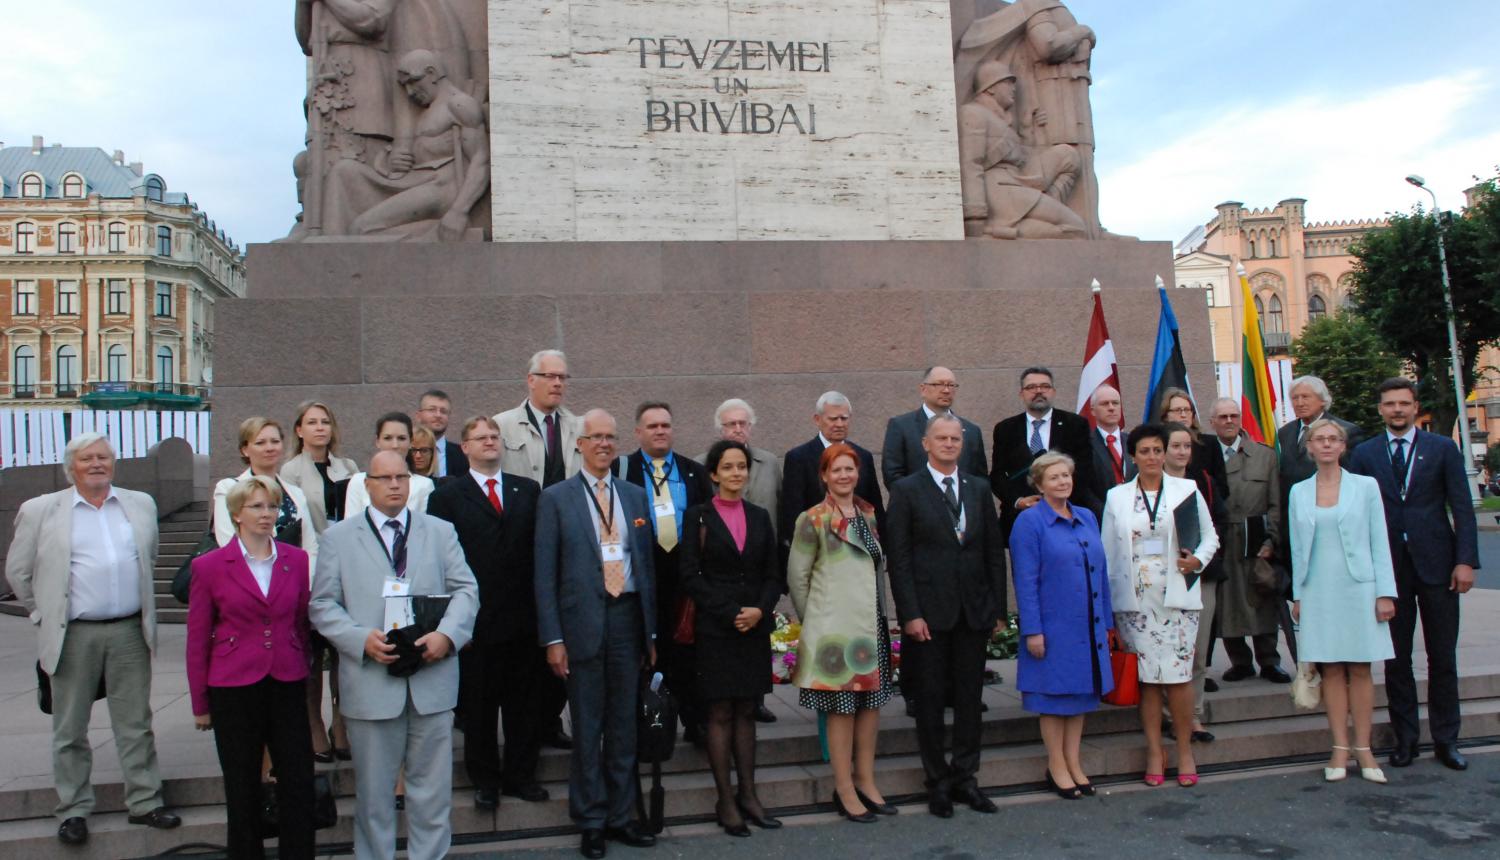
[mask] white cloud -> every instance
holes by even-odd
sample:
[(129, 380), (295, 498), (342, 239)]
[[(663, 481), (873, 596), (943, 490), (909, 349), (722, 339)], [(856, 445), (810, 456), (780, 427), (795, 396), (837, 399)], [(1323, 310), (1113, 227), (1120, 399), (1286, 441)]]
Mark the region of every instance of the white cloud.
[[(1215, 204), (1236, 199), (1253, 208), (1268, 207), (1287, 197), (1306, 197), (1309, 221), (1372, 218), (1430, 201), (1426, 194), (1404, 183), (1407, 174), (1423, 174), (1444, 208), (1457, 209), (1463, 204), (1462, 190), (1473, 184), (1473, 176), (1491, 174), (1500, 158), (1500, 123), (1487, 105), (1490, 86), (1482, 72), (1468, 71), (1343, 99), (1322, 95), (1305, 95), (1274, 105), (1230, 105), (1221, 111), (1203, 111), (1169, 143), (1132, 162), (1101, 170), (1101, 217), (1108, 229), (1149, 239), (1178, 240), (1194, 226), (1210, 220)], [(1472, 118), (1479, 120), (1479, 129), (1471, 134), (1459, 131)]]

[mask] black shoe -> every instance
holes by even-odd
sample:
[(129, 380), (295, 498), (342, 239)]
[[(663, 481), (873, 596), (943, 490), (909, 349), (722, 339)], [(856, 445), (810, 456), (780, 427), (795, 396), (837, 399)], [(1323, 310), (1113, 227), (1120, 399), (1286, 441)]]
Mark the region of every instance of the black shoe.
[(1414, 742), (1408, 743), (1399, 740), (1389, 754), (1388, 760), (1393, 767), (1400, 768), (1408, 767), (1419, 756), (1418, 745)]
[(1061, 797), (1070, 800), (1080, 799), (1084, 794), (1083, 789), (1077, 785), (1068, 788), (1064, 788), (1058, 785), (1048, 768), (1045, 772), (1047, 786)]
[(501, 794), (518, 798), (524, 801), (534, 803), (550, 800), (550, 793), (539, 784), (533, 782), (517, 786), (502, 787)]
[(573, 742), (570, 736), (566, 732), (559, 728), (543, 741), (546, 745), (559, 750), (571, 750), (573, 747)]
[[(732, 837), (743, 838), (749, 837), (751, 833), (743, 817), (737, 824), (726, 823), (724, 812), (721, 804), (716, 804), (716, 821), (726, 834)], [(743, 816), (743, 807), (736, 798), (735, 807), (740, 810)]]
[(989, 798), (974, 784), (955, 792), (956, 799), (969, 805), (974, 811), (987, 814), (992, 814), (998, 811), (996, 804)]
[(1458, 771), (1465, 771), (1468, 767), (1467, 760), (1458, 750), (1455, 744), (1435, 744), (1434, 754), (1438, 761), (1448, 768)]
[(587, 858), (605, 858), (607, 849), (604, 831), (597, 829), (584, 829), (581, 834), (580, 853)]
[(760, 815), (753, 814), (740, 799), (736, 798), (735, 803), (742, 817), (749, 823), (761, 829), (778, 829), (784, 826), (782, 821), (764, 812)]
[(165, 807), (159, 807), (149, 812), (141, 815), (128, 815), (128, 823), (149, 826), (153, 828), (166, 830), (178, 827), (181, 823), (180, 817), (167, 811)]
[(1279, 666), (1262, 667), (1259, 673), (1260, 677), (1270, 682), (1278, 684), (1290, 684), (1292, 680), (1291, 676), (1283, 669)]
[(877, 815), (890, 816), (898, 815), (899, 811), (894, 805), (885, 802), (877, 803), (872, 800), (861, 791), (856, 789), (858, 800)]
[(1221, 677), (1223, 681), (1232, 683), (1237, 682), (1251, 678), (1255, 676), (1255, 670), (1250, 666), (1242, 666), (1236, 665), (1227, 670)]
[(500, 791), (494, 788), (476, 788), (474, 795), (474, 805), (477, 809), (490, 811), (497, 809), (500, 803)]
[(981, 703), (981, 707), (980, 709), (981, 713), (988, 712), (990, 709), (987, 703)]
[(1083, 782), (1081, 783), (1077, 783), (1077, 788), (1082, 792), (1083, 796), (1090, 797), (1096, 796), (1097, 792), (1095, 786), (1090, 782)]
[(398, 811), (405, 811), (405, 799), (404, 794), (396, 794), (394, 800), (394, 808)]
[(617, 841), (629, 846), (641, 848), (654, 846), (657, 840), (655, 836), (644, 831), (637, 822), (632, 821), (624, 826), (615, 828), (605, 828), (604, 833), (604, 838), (610, 840)]
[(1196, 743), (1208, 743), (1215, 741), (1215, 735), (1207, 730), (1201, 729), (1191, 731), (1190, 740)]
[(1214, 693), (1220, 690), (1218, 683), (1212, 678), (1205, 678), (1204, 683), (1204, 691), (1207, 693)]
[(323, 752), (313, 752), (312, 757), (315, 762), (324, 764), (333, 763), (336, 759), (335, 753), (331, 749)]
[(916, 703), (914, 698), (908, 698), (905, 702), (905, 713), (907, 717), (916, 718)]
[[(833, 795), (833, 804), (837, 813), (852, 822), (859, 823), (871, 823), (877, 820), (877, 816), (867, 808), (863, 813), (856, 815), (850, 813), (844, 805), (836, 789)], [(951, 815), (951, 804), (950, 806), (950, 817)]]
[(86, 819), (82, 817), (71, 817), (62, 822), (58, 830), (58, 840), (68, 845), (81, 845), (88, 840), (89, 834)]
[(773, 723), (777, 722), (777, 716), (773, 713), (763, 704), (758, 705), (754, 714), (755, 721), (761, 723)]
[(352, 761), (352, 751), (348, 748), (339, 748), (335, 742), (332, 730), (330, 730), (328, 734), (331, 750), (335, 758), (340, 761)]
[(947, 792), (934, 790), (929, 793), (928, 807), (931, 814), (939, 818), (946, 819), (952, 818), (954, 814), (953, 802)]

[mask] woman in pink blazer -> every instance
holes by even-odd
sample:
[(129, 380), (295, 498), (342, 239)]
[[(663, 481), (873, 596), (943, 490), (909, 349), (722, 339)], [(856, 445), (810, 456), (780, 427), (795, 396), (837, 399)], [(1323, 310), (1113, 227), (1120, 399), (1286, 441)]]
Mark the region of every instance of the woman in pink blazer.
[(302, 549), (271, 539), (283, 493), (274, 479), (252, 474), (230, 488), (225, 502), (237, 536), (222, 547), (193, 560), (186, 648), (187, 675), (196, 728), (213, 731), (223, 773), (228, 819), (228, 853), (231, 858), (262, 858), (264, 834), (260, 832), (260, 778), (263, 750), (268, 750), (275, 771), (279, 829), (279, 856), (283, 858), (312, 858), (314, 850), (312, 745), (305, 704), (309, 641), (308, 607), (310, 578), (307, 554)]

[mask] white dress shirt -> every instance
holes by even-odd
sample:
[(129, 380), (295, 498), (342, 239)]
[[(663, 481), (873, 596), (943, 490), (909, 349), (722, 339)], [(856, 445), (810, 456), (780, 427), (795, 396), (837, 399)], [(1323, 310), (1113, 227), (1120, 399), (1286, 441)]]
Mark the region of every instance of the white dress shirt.
[[(632, 593), (636, 591), (633, 579), (631, 543), (631, 532), (632, 524), (627, 520), (622, 501), (614, 488), (615, 478), (612, 472), (607, 472), (604, 478), (606, 482), (606, 498), (613, 498), (613, 511), (612, 516), (616, 534), (623, 550), (623, 567), (624, 583), (622, 593)], [(596, 539), (602, 544), (604, 533), (604, 526), (594, 502), (586, 502), (596, 533)], [(596, 500), (595, 489), (598, 478), (581, 469), (579, 476), (585, 483), (586, 492)]]
[(131, 526), (115, 491), (112, 486), (102, 505), (96, 508), (74, 490), (72, 515), (68, 618), (99, 621), (127, 617), (141, 611), (139, 557)]
[(966, 528), (966, 514), (964, 510), (960, 493), (961, 489), (957, 467), (951, 474), (944, 474), (932, 465), (929, 459), (927, 469), (941, 492), (946, 496), (946, 490), (943, 483), (945, 479), (951, 480), (954, 494), (959, 501), (959, 514), (955, 530), (962, 536)]
[[(1053, 416), (1053, 409), (1049, 408), (1043, 416), (1034, 416), (1029, 411), (1025, 413), (1027, 422), (1025, 430), (1026, 441), (1029, 446), (1033, 428), (1039, 433), (1044, 451), (1050, 449), (1051, 420)], [(1035, 423), (1039, 418), (1043, 423), (1037, 428)]]
[[(1123, 439), (1124, 435), (1123, 428), (1117, 427), (1111, 431), (1099, 426), (1097, 430), (1107, 449), (1111, 449), (1119, 458), (1123, 467), (1124, 459)], [(1050, 436), (1050, 432), (1046, 432), (1044, 439)], [(1113, 435), (1114, 442), (1109, 441)]]
[(478, 485), (482, 494), (488, 496), (489, 489), (487, 484), (491, 480), (495, 480), (496, 496), (499, 497), (501, 493), (502, 477), (502, 472), (498, 467), (493, 475), (486, 475), (471, 467), (469, 471), (470, 476)]
[(819, 430), (818, 437), (824, 449), (828, 448), (834, 443), (828, 440)]
[(277, 555), (276, 542), (271, 540), (271, 553), (269, 557), (262, 559), (254, 558), (242, 539), (237, 537), (241, 551), (263, 596), (268, 596), (273, 571)]

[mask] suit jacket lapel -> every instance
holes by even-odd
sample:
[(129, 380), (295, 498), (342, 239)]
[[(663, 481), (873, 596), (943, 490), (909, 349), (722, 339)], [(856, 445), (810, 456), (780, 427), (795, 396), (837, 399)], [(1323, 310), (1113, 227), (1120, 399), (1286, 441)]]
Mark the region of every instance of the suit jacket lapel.
[[(500, 519), (500, 514), (496, 512), (488, 498), (475, 481), (469, 475), (457, 476), (462, 482), (461, 496), (470, 503), (480, 508), (488, 516), (497, 520)], [(505, 488), (505, 483), (502, 478), (497, 484), (497, 495), (503, 495)], [(506, 503), (502, 497), (502, 506)]]
[[(702, 519), (707, 531), (714, 532), (739, 554), (743, 556), (744, 550), (738, 547), (732, 534), (722, 516), (711, 501), (703, 504), (704, 514)], [(699, 536), (695, 534), (684, 534), (682, 539), (697, 541)], [(746, 526), (748, 531), (749, 525), (747, 512)], [(700, 559), (702, 555), (702, 547), (700, 547)], [(748, 539), (745, 546), (749, 546)]]
[[(227, 576), (242, 588), (255, 600), (262, 603), (267, 602), (268, 596), (262, 594), (240, 546), (238, 538), (234, 538), (228, 545), (229, 549), (229, 556), (226, 560)], [(273, 572), (271, 587), (274, 587), (276, 578)], [(277, 564), (281, 563), (279, 558)]]
[[(578, 519), (579, 527), (587, 538), (595, 556), (602, 564), (603, 560), (597, 533), (595, 529), (591, 507), (591, 503), (585, 495), (593, 492), (592, 487), (577, 479), (567, 479), (573, 481), (577, 488), (572, 492), (573, 500), (571, 506), (574, 516)], [(626, 532), (622, 531), (621, 535), (623, 543)], [(626, 507), (622, 500), (621, 507), (623, 511)]]

